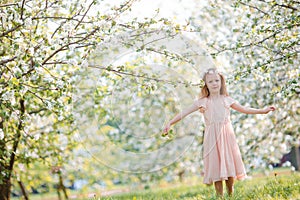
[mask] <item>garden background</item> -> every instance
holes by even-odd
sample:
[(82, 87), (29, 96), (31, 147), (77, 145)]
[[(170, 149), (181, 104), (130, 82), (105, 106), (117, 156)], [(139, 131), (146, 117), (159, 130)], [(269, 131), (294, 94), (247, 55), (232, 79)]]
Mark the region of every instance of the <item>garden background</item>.
[[(300, 165), (299, 146), (299, 115), (300, 111), (299, 92), (299, 2), (291, 0), (240, 0), (232, 1), (210, 0), (204, 1), (190, 0), (158, 1), (136, 0), (121, 1), (81, 0), (24, 0), (18, 1), (2, 0), (0, 4), (0, 76), (0, 199), (21, 198), (95, 198), (110, 191), (131, 191), (155, 189), (165, 186), (172, 187), (181, 183), (188, 190), (196, 190), (192, 196), (185, 196), (172, 191), (166, 193), (175, 195), (170, 198), (215, 198), (206, 195), (198, 196), (205, 190), (212, 190), (201, 185), (203, 125), (201, 115), (197, 112), (175, 126), (170, 137), (161, 137), (164, 124), (178, 112), (196, 99), (203, 84), (201, 77), (208, 68), (215, 67), (227, 78), (228, 90), (231, 96), (243, 105), (254, 107), (276, 106), (276, 112), (269, 115), (248, 115), (232, 112), (232, 121), (247, 170), (253, 178), (262, 174), (271, 174), (272, 179), (253, 182), (267, 186), (262, 195), (279, 191), (278, 195), (267, 198), (299, 198), (299, 169)], [(278, 178), (277, 175), (287, 173), (289, 178)], [(284, 196), (288, 190), (293, 196)], [(286, 188), (281, 193), (279, 188)]]

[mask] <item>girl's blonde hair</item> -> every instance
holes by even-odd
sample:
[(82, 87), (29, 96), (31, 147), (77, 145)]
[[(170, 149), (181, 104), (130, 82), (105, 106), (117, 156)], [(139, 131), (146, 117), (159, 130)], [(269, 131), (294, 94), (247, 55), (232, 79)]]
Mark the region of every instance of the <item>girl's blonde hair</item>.
[(204, 80), (205, 84), (201, 90), (200, 94), (199, 95), (200, 99), (201, 98), (209, 97), (210, 95), (210, 93), (206, 84), (206, 78), (207, 74), (218, 74), (220, 76), (221, 82), (220, 94), (223, 95), (228, 96), (228, 93), (226, 88), (226, 84), (224, 76), (220, 73), (218, 72), (216, 68), (211, 68), (209, 69), (205, 72), (205, 73), (203, 77), (203, 82)]

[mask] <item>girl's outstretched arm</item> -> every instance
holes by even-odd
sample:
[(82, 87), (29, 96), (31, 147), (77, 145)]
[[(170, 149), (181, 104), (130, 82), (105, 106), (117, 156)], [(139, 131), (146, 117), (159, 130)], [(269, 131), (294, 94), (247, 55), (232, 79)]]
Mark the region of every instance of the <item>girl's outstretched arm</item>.
[(275, 109), (275, 107), (274, 106), (270, 106), (263, 109), (258, 109), (246, 107), (241, 105), (237, 103), (233, 103), (231, 106), (233, 109), (239, 112), (247, 114), (266, 114), (270, 112), (270, 111), (274, 111)]
[(195, 104), (193, 104), (193, 105), (184, 110), (176, 115), (173, 119), (168, 122), (164, 129), (164, 133), (167, 133), (170, 129), (171, 125), (175, 124), (176, 123), (185, 117), (193, 112), (197, 111), (198, 109), (199, 111), (199, 106), (198, 106)]

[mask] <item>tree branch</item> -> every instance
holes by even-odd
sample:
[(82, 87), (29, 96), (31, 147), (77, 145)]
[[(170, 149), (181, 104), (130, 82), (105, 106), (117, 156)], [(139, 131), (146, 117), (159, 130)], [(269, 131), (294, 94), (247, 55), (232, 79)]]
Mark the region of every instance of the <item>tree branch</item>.
[(100, 27), (96, 27), (98, 28), (95, 28), (92, 32), (88, 34), (84, 37), (83, 38), (73, 42), (71, 42), (62, 46), (51, 54), (50, 56), (45, 59), (42, 63), (43, 66), (46, 63), (53, 57), (58, 53), (61, 51), (64, 51), (68, 49), (67, 47), (74, 44), (77, 44), (85, 40), (86, 40), (96, 32), (100, 29)]
[(5, 59), (0, 61), (0, 65), (2, 65), (6, 63), (10, 62), (16, 59), (17, 57), (16, 55), (15, 57), (7, 59)]
[[(57, 32), (63, 25), (64, 24), (68, 21), (71, 20), (79, 21), (78, 20), (74, 18), (77, 14), (75, 14), (70, 18), (68, 18), (63, 22), (59, 25), (59, 27), (55, 30), (51, 36), (52, 39)], [(80, 13), (83, 8), (82, 8), (77, 12)]]
[(18, 126), (16, 132), (17, 130), (17, 132), (14, 138), (13, 149), (10, 157), (9, 166), (9, 173), (12, 173), (15, 160), (15, 158), (19, 142), (21, 138), (21, 132), (23, 125), (23, 119), (25, 111), (25, 103), (24, 99), (20, 99), (19, 103), (20, 105), (20, 116)]
[(292, 53), (291, 53), (288, 55), (284, 55), (275, 59), (271, 60), (268, 61), (258, 66), (265, 66), (271, 63), (282, 60), (287, 58), (291, 58), (291, 57), (299, 54), (300, 52), (300, 51), (296, 51)]
[(23, 85), (36, 89), (39, 89), (44, 91), (47, 90), (58, 90), (58, 88), (48, 88), (39, 86), (35, 86), (23, 83)]
[(116, 15), (114, 18), (116, 18), (121, 14), (131, 7), (131, 5), (137, 0), (129, 0), (123, 4), (117, 9), (116, 10), (120, 12), (117, 14)]
[(36, 114), (40, 112), (48, 110), (45, 108), (41, 108), (41, 109), (28, 112), (28, 114), (32, 115), (30, 114)]
[(268, 13), (254, 6), (241, 2), (240, 1), (241, 4), (249, 7), (257, 10), (262, 13), (266, 15), (270, 15)]
[(67, 45), (62, 46), (58, 49), (55, 51), (42, 62), (42, 65), (46, 64), (47, 62), (48, 61), (58, 53), (61, 51), (64, 51), (68, 49), (69, 48), (65, 48), (69, 46), (69, 44), (65, 44)]
[[(62, 51), (67, 50), (70, 45), (77, 44), (83, 41), (88, 39), (89, 37), (93, 35), (99, 30), (100, 30), (100, 27), (98, 27), (96, 28), (84, 37), (83, 38), (73, 42), (71, 42), (62, 46), (51, 54), (50, 56), (45, 59), (42, 63), (43, 66), (46, 63), (53, 57), (58, 53)], [(121, 13), (125, 12), (125, 10), (129, 9), (131, 4), (137, 0), (129, 0), (124, 4), (120, 6), (121, 7), (116, 10), (121, 11), (117, 14), (116, 14), (114, 18), (118, 17)], [(111, 20), (113, 19), (109, 17), (106, 20), (106, 21)], [(53, 36), (54, 32), (52, 35)]]
[(86, 11), (78, 23), (75, 27), (74, 29), (75, 31), (82, 22), (84, 18), (90, 9), (91, 7), (94, 3), (94, 1), (92, 1), (88, 7)]
[(6, 7), (18, 5), (18, 3), (9, 3), (5, 4), (1, 4), (0, 7)]
[(68, 62), (64, 61), (52, 61), (54, 62), (48, 62), (43, 64), (46, 65), (50, 65), (63, 64), (68, 64)]
[[(72, 17), (63, 17), (49, 16), (45, 16), (43, 17), (35, 17), (31, 19), (34, 20), (47, 19), (51, 19), (64, 20), (71, 21), (71, 20), (75, 21), (80, 22), (80, 20), (74, 18), (74, 16)], [(84, 23), (86, 22), (81, 22)]]
[(98, 44), (99, 43), (88, 43), (86, 44), (82, 44), (75, 47), (77, 49), (86, 47), (90, 46), (94, 46)]
[(43, 102), (41, 103), (44, 103), (45, 105), (45, 103), (44, 99), (39, 96), (30, 90), (27, 91), (29, 92), (35, 96)]
[(8, 30), (0, 35), (0, 37), (3, 37), (16, 30), (22, 26), (24, 25), (22, 24), (21, 24), (17, 26), (13, 28), (12, 28), (9, 30)]
[(290, 9), (294, 11), (297, 11), (298, 9), (293, 7), (289, 5), (279, 4), (276, 3), (275, 6), (286, 8)]
[[(107, 71), (112, 72), (118, 75), (123, 75), (135, 77), (142, 78), (148, 80), (152, 80), (156, 82), (162, 82), (164, 83), (173, 85), (174, 84), (181, 84), (186, 85), (187, 83), (188, 82), (180, 81), (173, 81), (161, 79), (150, 77), (145, 75), (130, 73), (131, 72), (120, 71), (113, 69), (105, 67), (95, 66), (91, 66), (90, 64), (89, 68), (94, 68), (102, 70), (106, 70)], [(199, 86), (202, 84), (200, 83), (193, 83), (195, 84), (189, 83), (189, 85), (194, 86)]]
[(48, 0), (46, 0), (45, 5), (44, 11), (45, 10), (46, 10), (48, 6)]
[(25, 0), (22, 0), (21, 10), (20, 19), (23, 20), (23, 16), (24, 8)]
[(34, 72), (34, 68), (32, 68), (30, 69), (26, 72), (21, 75), (21, 77), (26, 75), (32, 72), (33, 70)]

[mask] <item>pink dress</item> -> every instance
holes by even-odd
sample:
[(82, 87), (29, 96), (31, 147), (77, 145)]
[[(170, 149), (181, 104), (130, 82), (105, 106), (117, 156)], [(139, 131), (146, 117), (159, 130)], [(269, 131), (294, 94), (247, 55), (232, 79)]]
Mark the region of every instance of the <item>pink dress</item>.
[(206, 108), (206, 111), (204, 112), (205, 124), (205, 131), (203, 145), (204, 176), (204, 184), (211, 184), (217, 181), (226, 180), (230, 177), (233, 177), (239, 180), (246, 177), (246, 173), (239, 148), (237, 144), (235, 136), (232, 125), (230, 119), (230, 107), (235, 101), (231, 97), (222, 95), (221, 98), (213, 99), (209, 97), (200, 99), (196, 102), (197, 106)]

